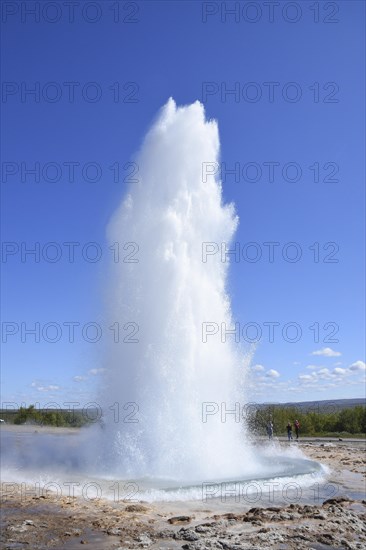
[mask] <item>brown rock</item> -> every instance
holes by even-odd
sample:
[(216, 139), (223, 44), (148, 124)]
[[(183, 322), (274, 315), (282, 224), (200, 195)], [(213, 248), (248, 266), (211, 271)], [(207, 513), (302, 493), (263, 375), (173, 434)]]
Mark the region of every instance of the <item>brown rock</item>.
[(132, 504), (134, 505), (130, 505), (126, 506), (125, 511), (128, 512), (138, 512), (143, 513), (148, 511), (148, 508), (142, 505), (138, 504)]
[(188, 523), (193, 519), (189, 516), (177, 516), (167, 519), (168, 523), (172, 524), (187, 523)]
[(333, 504), (338, 504), (344, 502), (351, 502), (351, 499), (350, 499), (346, 497), (339, 496), (337, 497), (331, 498), (323, 502), (322, 506)]

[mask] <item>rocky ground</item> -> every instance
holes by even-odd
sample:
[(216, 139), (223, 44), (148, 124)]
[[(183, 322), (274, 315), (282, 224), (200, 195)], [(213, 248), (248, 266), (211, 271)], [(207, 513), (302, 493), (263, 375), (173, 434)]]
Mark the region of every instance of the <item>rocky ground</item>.
[[(88, 500), (53, 495), (50, 491), (45, 494), (24, 493), (18, 485), (2, 494), (2, 548), (9, 550), (25, 548), (42, 550), (47, 548), (71, 550), (84, 545), (91, 549), (106, 550), (130, 550), (143, 548), (167, 550), (172, 549), (198, 550), (211, 549), (227, 550), (306, 549), (364, 549), (366, 544), (365, 445), (359, 442), (331, 442), (308, 441), (298, 444), (308, 457), (328, 465), (331, 469), (327, 486), (321, 488), (323, 492), (306, 501), (302, 500), (294, 503), (274, 501), (271, 505), (261, 502), (251, 507), (246, 503), (233, 503), (231, 512), (206, 503), (155, 504)], [(334, 496), (326, 498), (327, 491)]]

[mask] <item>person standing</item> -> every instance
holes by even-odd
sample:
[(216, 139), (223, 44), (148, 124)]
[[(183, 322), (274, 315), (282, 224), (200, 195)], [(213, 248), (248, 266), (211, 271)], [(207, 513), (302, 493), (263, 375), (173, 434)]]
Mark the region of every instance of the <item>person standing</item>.
[(267, 431), (270, 441), (273, 437), (273, 422), (271, 421), (269, 421), (267, 425)]
[(298, 420), (295, 420), (294, 426), (295, 426), (296, 441), (297, 439), (298, 441), (299, 435), (300, 424)]
[(292, 440), (293, 439), (292, 434), (292, 426), (290, 421), (289, 420), (286, 428), (287, 429), (288, 441)]

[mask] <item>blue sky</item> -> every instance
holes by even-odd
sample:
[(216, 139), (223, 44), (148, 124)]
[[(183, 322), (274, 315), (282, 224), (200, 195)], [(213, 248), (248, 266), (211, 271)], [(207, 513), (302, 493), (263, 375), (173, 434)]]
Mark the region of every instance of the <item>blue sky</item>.
[[(172, 96), (178, 105), (200, 100), (205, 104), (207, 116), (219, 120), (224, 201), (234, 202), (241, 222), (235, 238), (241, 256), (231, 263), (229, 285), (234, 315), (239, 324), (244, 349), (260, 330), (252, 363), (250, 401), (286, 401), (362, 397), (365, 391), (364, 240), (364, 92), (365, 4), (359, 1), (278, 3), (271, 12), (266, 2), (105, 2), (79, 2), (72, 14), (63, 2), (32, 15), (33, 2), (4, 2), (2, 17), (2, 241), (2, 330), (2, 403), (92, 401), (103, 361), (104, 346), (110, 345), (113, 334), (103, 323), (102, 303), (107, 261), (111, 256), (105, 237), (106, 224), (123, 195), (135, 166), (130, 163), (157, 111)], [(39, 323), (40, 341), (24, 331)], [(38, 245), (39, 261), (24, 251)], [(276, 323), (273, 342), (269, 342), (268, 323)], [(92, 343), (96, 328), (103, 329), (99, 343)], [(70, 342), (70, 323), (76, 323), (74, 341)], [(62, 327), (59, 341), (50, 342), (57, 338), (55, 325)], [(231, 7), (237, 10), (232, 15), (224, 10)], [(262, 255), (252, 262), (254, 252)], [(302, 257), (292, 262), (295, 253)]]

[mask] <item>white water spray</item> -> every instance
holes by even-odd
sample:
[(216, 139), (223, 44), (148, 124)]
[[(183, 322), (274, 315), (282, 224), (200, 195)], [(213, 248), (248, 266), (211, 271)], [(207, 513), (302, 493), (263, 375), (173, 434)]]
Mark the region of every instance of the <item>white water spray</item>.
[[(246, 498), (254, 484), (246, 485), (246, 481), (257, 480), (253, 486), (264, 495), (271, 479), (278, 491), (294, 478), (303, 486), (314, 484), (314, 474), (320, 482), (324, 473), (319, 463), (286, 455), (272, 444), (267, 451), (255, 452), (248, 443), (244, 424), (234, 415), (219, 414), (246, 400), (243, 391), (243, 358), (230, 338), (223, 344), (218, 336), (202, 341), (202, 322), (213, 322), (233, 326), (226, 286), (228, 263), (222, 263), (219, 254), (212, 256), (208, 262), (202, 262), (202, 242), (230, 243), (238, 223), (232, 205), (223, 205), (220, 182), (213, 177), (202, 178), (203, 162), (218, 162), (219, 144), (217, 125), (214, 121), (206, 121), (203, 106), (199, 103), (178, 109), (173, 100), (169, 100), (147, 136), (137, 159), (139, 168), (138, 177), (109, 225), (110, 244), (120, 243), (120, 261), (113, 264), (111, 281), (108, 285), (108, 326), (121, 327), (119, 342), (109, 345), (102, 399), (106, 416), (104, 430), (97, 424), (76, 435), (41, 434), (0, 431), (3, 479), (68, 487), (73, 475), (80, 495), (86, 485), (98, 486), (105, 498), (115, 499), (116, 482), (123, 499), (137, 498), (150, 501), (203, 499), (204, 486), (218, 499), (226, 489), (226, 481), (241, 481), (233, 486), (240, 492), (240, 502), (257, 502)], [(205, 409), (216, 413), (206, 417), (202, 415), (205, 403), (211, 403)], [(122, 243), (135, 243), (125, 249)]]
[(125, 260), (114, 264), (109, 299), (109, 317), (123, 325), (130, 322), (129, 332), (139, 329), (133, 336), (138, 342), (125, 342), (113, 345), (107, 361), (105, 408), (116, 402), (121, 404), (118, 423), (110, 412), (105, 432), (108, 442), (113, 441), (113, 449), (107, 447), (108, 465), (121, 474), (132, 476), (192, 480), (216, 479), (250, 472), (253, 468), (250, 449), (245, 444), (245, 433), (242, 422), (236, 422), (232, 414), (222, 418), (219, 412), (202, 420), (203, 403), (216, 403), (220, 410), (232, 409), (236, 400), (244, 404), (244, 394), (237, 395), (243, 362), (230, 339), (223, 344), (218, 337), (202, 342), (202, 323), (207, 322), (225, 323), (226, 327), (233, 326), (226, 286), (228, 263), (223, 263), (219, 254), (210, 257), (208, 262), (202, 261), (202, 246), (204, 242), (230, 243), (238, 222), (233, 206), (223, 204), (220, 182), (213, 176), (202, 177), (203, 163), (219, 161), (219, 139), (216, 121), (206, 121), (203, 105), (198, 102), (178, 109), (174, 101), (170, 98), (147, 135), (137, 159), (138, 177), (110, 223), (108, 236), (111, 243), (136, 243), (126, 250)]

